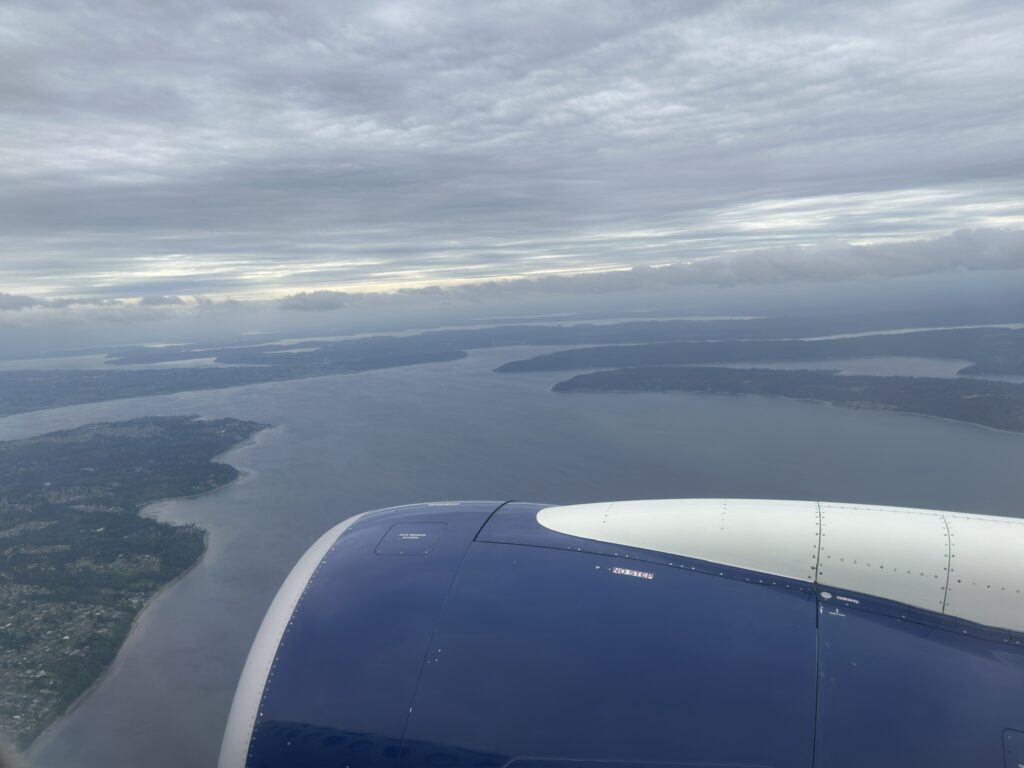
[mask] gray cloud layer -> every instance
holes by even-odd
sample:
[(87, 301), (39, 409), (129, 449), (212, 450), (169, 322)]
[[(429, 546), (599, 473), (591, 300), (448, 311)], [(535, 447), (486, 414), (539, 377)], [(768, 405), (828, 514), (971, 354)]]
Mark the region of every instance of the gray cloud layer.
[[(100, 3), (8, 3), (0, 13), (0, 98), (0, 287), (13, 294), (107, 298), (146, 297), (149, 304), (169, 304), (176, 295), (292, 296), (292, 306), (331, 305), (333, 292), (476, 281), (691, 261), (679, 274), (716, 283), (776, 278), (802, 259), (798, 273), (891, 273), (884, 261), (910, 257), (897, 241), (928, 239), (960, 229), (1020, 227), (1023, 223), (1024, 48), (1019, 45), (1024, 9), (1020, 2), (782, 3), (459, 2), (159, 3), (125, 0)], [(929, 250), (926, 271), (988, 253), (962, 233)], [(885, 244), (867, 252), (832, 242)], [(993, 263), (1020, 258), (1004, 245)]]

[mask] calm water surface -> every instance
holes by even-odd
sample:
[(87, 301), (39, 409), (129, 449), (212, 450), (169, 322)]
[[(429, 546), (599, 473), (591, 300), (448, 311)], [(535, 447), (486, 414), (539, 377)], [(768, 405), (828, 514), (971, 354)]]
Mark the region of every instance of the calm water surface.
[(148, 415), (193, 413), (258, 420), (276, 425), (224, 458), (246, 472), (241, 481), (201, 498), (155, 504), (147, 511), (163, 520), (196, 522), (211, 531), (209, 551), (197, 567), (151, 602), (108, 674), (92, 694), (37, 742), (31, 755), (36, 765), (51, 768), (214, 766), (231, 695), (254, 632), (278, 585), (301, 553), (328, 527), (357, 512), (393, 504), (440, 499), (481, 498), (571, 502), (650, 497), (765, 497), (869, 502), (1015, 515), (1024, 513), (1024, 437), (936, 419), (769, 398), (670, 394), (551, 393), (559, 373), (504, 375), (490, 373), (496, 365), (551, 349), (516, 348), (476, 352), (459, 362), (70, 407), (0, 419), (0, 439), (12, 439), (91, 422)]

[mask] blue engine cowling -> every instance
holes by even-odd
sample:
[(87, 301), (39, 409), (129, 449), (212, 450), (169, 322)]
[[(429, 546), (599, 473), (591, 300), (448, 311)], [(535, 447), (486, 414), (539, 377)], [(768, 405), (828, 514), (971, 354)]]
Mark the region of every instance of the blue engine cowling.
[(331, 530), (307, 553), (282, 587), (261, 628), (240, 681), (222, 749), (220, 768), (403, 766), (512, 766), (516, 768), (682, 766), (1013, 766), (1024, 761), (1024, 648), (1008, 633), (966, 632), (945, 618), (870, 599), (826, 610), (821, 591), (813, 584), (558, 533), (537, 524), (538, 503), (448, 502), (391, 508), (361, 515)]

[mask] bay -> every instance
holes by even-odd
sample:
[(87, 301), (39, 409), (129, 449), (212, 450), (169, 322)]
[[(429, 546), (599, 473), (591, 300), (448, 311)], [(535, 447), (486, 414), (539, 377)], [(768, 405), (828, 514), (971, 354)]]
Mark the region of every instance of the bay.
[(33, 764), (50, 768), (214, 766), (232, 693), (253, 635), (276, 589), (299, 556), (326, 528), (362, 510), (418, 501), (481, 498), (567, 503), (633, 498), (682, 497), (750, 497), (812, 499), (914, 506), (1008, 515), (1024, 513), (1024, 436), (915, 415), (845, 409), (787, 399), (686, 394), (551, 393), (560, 373), (501, 375), (491, 372), (498, 364), (551, 350), (522, 347), (475, 351), (461, 361), (67, 407), (0, 419), (0, 439), (13, 439), (92, 422), (165, 414), (188, 414), (258, 420), (275, 426), (222, 457), (245, 473), (240, 480), (207, 496), (152, 504), (145, 512), (171, 522), (195, 522), (210, 531), (208, 552), (194, 569), (160, 593), (145, 610), (111, 668), (91, 693), (39, 739), (29, 753)]

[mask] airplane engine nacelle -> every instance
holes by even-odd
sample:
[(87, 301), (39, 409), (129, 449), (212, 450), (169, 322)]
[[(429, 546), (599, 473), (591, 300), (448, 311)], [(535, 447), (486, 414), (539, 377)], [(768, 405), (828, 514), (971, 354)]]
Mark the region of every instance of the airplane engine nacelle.
[(802, 502), (706, 499), (555, 506), (522, 503), (450, 502), (405, 506), (358, 515), (330, 530), (303, 556), (279, 591), (257, 635), (238, 686), (221, 751), (220, 768), (408, 766), (486, 766), (518, 768), (628, 768), (680, 766), (1013, 766), (1024, 762), (1024, 520), (933, 511)]

